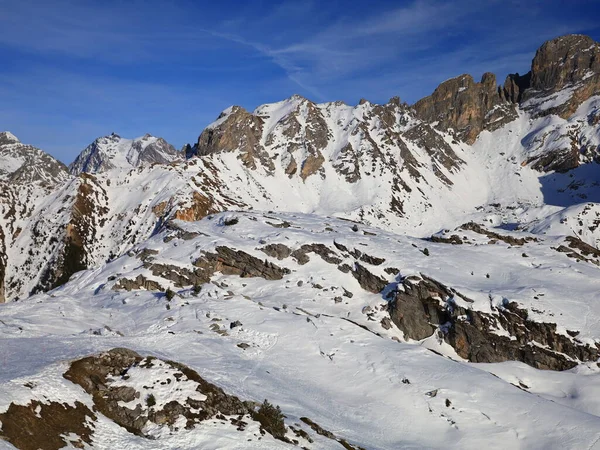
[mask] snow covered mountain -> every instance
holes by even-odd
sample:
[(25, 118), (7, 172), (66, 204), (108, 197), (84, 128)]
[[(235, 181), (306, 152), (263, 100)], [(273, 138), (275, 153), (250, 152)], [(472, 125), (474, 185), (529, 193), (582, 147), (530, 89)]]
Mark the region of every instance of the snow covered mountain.
[(46, 153), (39, 149), (29, 145), (22, 144), (16, 136), (9, 132), (0, 132), (0, 159), (3, 163), (0, 167), (0, 180), (5, 182), (27, 184), (38, 181), (47, 186), (51, 187), (63, 181), (67, 178), (66, 173), (66, 167), (61, 163)]
[(148, 134), (136, 139), (125, 139), (112, 132), (111, 135), (98, 138), (78, 155), (74, 162), (69, 167), (70, 174), (76, 175), (83, 173), (95, 173), (102, 172), (112, 169), (126, 169), (138, 167), (143, 165), (176, 163), (183, 161), (183, 156), (171, 145), (167, 143), (164, 139), (155, 137)]
[[(305, 448), (490, 448), (575, 448), (596, 446), (600, 424), (597, 307), (600, 243), (600, 45), (586, 36), (570, 35), (547, 42), (537, 51), (528, 75), (510, 74), (501, 87), (489, 72), (477, 83), (467, 74), (445, 81), (429, 96), (410, 106), (393, 97), (387, 104), (314, 103), (300, 95), (248, 111), (236, 105), (227, 109), (182, 152), (152, 135), (130, 140), (114, 135), (96, 139), (67, 169), (41, 150), (22, 144), (10, 133), (0, 133), (0, 302), (0, 329), (7, 372), (0, 375), (0, 436), (19, 448), (38, 448), (51, 435), (54, 449), (65, 445), (125, 448), (288, 448), (295, 443)], [(283, 417), (263, 403), (264, 398), (282, 407)], [(60, 427), (48, 420), (61, 416)]]
[[(487, 73), (479, 84), (466, 75), (444, 82), (433, 95), (410, 107), (395, 98), (383, 106), (364, 101), (353, 107), (340, 102), (316, 104), (298, 95), (278, 103), (260, 106), (252, 114), (239, 107), (230, 107), (202, 132), (196, 144), (186, 151), (188, 159), (160, 138), (121, 139), (117, 134), (98, 139), (80, 154), (69, 170), (76, 175), (50, 196), (40, 199), (37, 211), (21, 224), (9, 223), (10, 233), (24, 229), (6, 246), (18, 255), (8, 259), (8, 298), (16, 298), (60, 285), (75, 271), (102, 263), (151, 235), (169, 217), (197, 220), (209, 213), (231, 208), (273, 209), (340, 216), (401, 232), (424, 236), (477, 218), (487, 210), (515, 223), (527, 222), (563, 207), (595, 199), (597, 176), (586, 164), (598, 159), (598, 98), (593, 95), (561, 96), (576, 112), (566, 117), (547, 113), (545, 97), (556, 103), (556, 92), (592, 93), (597, 85), (594, 47), (585, 36), (558, 38), (553, 45), (544, 45), (532, 62), (532, 74), (508, 77), (503, 87), (495, 87), (495, 77)], [(552, 73), (562, 90), (543, 89), (531, 80), (548, 79)], [(538, 108), (531, 108), (531, 98), (537, 98)], [(501, 211), (487, 206), (501, 204)], [(578, 61), (570, 66), (562, 61)], [(559, 173), (572, 170), (566, 177)]]
[[(11, 132), (1, 132), (0, 137), (0, 283), (0, 303), (6, 299), (8, 293), (11, 298), (11, 289), (6, 289), (6, 280), (13, 263), (12, 255), (15, 250), (14, 243), (23, 229), (20, 224), (28, 222), (34, 213), (37, 204), (50, 195), (69, 178), (66, 166), (36, 147), (23, 144)], [(26, 250), (32, 251), (31, 246), (27, 246)]]

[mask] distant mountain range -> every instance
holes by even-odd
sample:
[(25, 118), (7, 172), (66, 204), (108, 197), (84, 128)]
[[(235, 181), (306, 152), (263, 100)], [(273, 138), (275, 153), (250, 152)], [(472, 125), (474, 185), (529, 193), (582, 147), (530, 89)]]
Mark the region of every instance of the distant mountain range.
[[(537, 51), (528, 75), (509, 75), (502, 86), (497, 86), (494, 74), (486, 73), (478, 84), (467, 74), (445, 81), (431, 95), (410, 106), (395, 98), (383, 106), (364, 101), (354, 107), (339, 102), (316, 104), (297, 95), (278, 103), (259, 106), (252, 114), (237, 106), (229, 108), (201, 133), (196, 143), (178, 151), (163, 139), (148, 135), (128, 140), (114, 134), (96, 139), (67, 168), (42, 151), (22, 143), (8, 131), (0, 135), (2, 213), (4, 298), (11, 299), (54, 287), (66, 281), (72, 273), (115, 257), (145, 239), (171, 218), (198, 220), (210, 213), (230, 209), (273, 209), (334, 215), (423, 236), (463, 222), (491, 204), (502, 204), (497, 214), (510, 217), (520, 207), (567, 206), (595, 199), (600, 193), (595, 189), (596, 177), (590, 178), (585, 165), (598, 159), (598, 94), (600, 87), (599, 44), (585, 36), (569, 35), (547, 42)], [(600, 238), (593, 233), (587, 239), (594, 246)], [(526, 218), (510, 218), (520, 223), (532, 217), (531, 211)]]

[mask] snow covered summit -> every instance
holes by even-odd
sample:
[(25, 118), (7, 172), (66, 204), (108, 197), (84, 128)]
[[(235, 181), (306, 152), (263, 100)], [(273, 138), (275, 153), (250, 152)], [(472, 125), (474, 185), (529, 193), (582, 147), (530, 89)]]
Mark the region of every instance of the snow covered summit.
[(125, 139), (113, 133), (107, 136), (100, 137), (82, 151), (69, 167), (70, 174), (76, 175), (83, 173), (93, 173), (104, 172), (115, 168), (122, 169), (127, 169), (156, 163), (161, 164), (167, 164), (183, 160), (183, 155), (162, 138), (147, 134), (141, 137), (133, 139)]
[(18, 138), (13, 134), (9, 131), (3, 131), (5, 132), (0, 132), (0, 145), (10, 143), (18, 143), (20, 142)]
[(65, 166), (50, 155), (39, 149), (33, 146), (24, 144), (13, 134), (8, 131), (0, 132), (0, 180), (10, 181), (16, 183), (28, 183), (36, 181), (40, 181), (45, 183), (49, 186), (64, 180), (66, 175)]

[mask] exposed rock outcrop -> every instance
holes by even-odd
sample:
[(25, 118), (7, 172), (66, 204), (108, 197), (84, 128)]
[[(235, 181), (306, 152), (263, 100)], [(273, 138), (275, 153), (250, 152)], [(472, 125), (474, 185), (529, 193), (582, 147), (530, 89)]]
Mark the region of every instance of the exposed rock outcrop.
[(520, 361), (539, 369), (554, 370), (566, 370), (576, 366), (579, 362), (596, 361), (599, 356), (598, 348), (583, 344), (569, 336), (558, 333), (556, 324), (529, 320), (527, 311), (518, 307), (515, 303), (506, 301), (501, 307), (493, 307), (492, 314), (465, 308), (458, 305), (454, 299), (461, 294), (425, 276), (421, 277), (409, 277), (403, 280), (401, 286), (389, 304), (390, 317), (407, 338), (418, 340), (424, 339), (436, 332), (453, 347), (460, 356), (473, 362), (499, 362), (511, 360)]
[(195, 261), (194, 265), (199, 268), (203, 276), (208, 280), (214, 272), (220, 272), (226, 275), (238, 275), (241, 277), (260, 277), (269, 280), (278, 280), (283, 278), (283, 276), (290, 273), (289, 269), (280, 267), (267, 261), (264, 261), (240, 250), (236, 250), (223, 246), (215, 247), (215, 253), (207, 253)]
[(2, 426), (0, 430), (0, 439), (4, 439), (20, 450), (58, 450), (66, 447), (75, 448), (83, 448), (92, 445), (92, 435), (94, 431), (94, 424), (97, 419), (97, 415), (81, 402), (75, 401), (73, 405), (65, 403), (53, 402), (42, 402), (34, 400), (26, 405), (11, 403), (6, 411), (0, 414), (0, 422)]
[(516, 111), (513, 105), (505, 101), (499, 93), (495, 75), (491, 73), (485, 73), (480, 82), (476, 83), (470, 75), (466, 74), (448, 80), (439, 85), (432, 95), (419, 100), (413, 107), (420, 118), (430, 123), (437, 122), (438, 129), (446, 130), (453, 129), (459, 138), (470, 144), (474, 142), (482, 130), (486, 129), (492, 131), (516, 118)]
[(221, 114), (215, 123), (205, 129), (199, 137), (195, 149), (197, 156), (203, 156), (221, 152), (238, 151), (240, 159), (247, 168), (257, 169), (257, 161), (270, 171), (274, 170), (274, 165), (260, 143), (263, 127), (263, 119), (250, 113), (240, 106), (233, 106)]
[(374, 293), (379, 293), (389, 284), (386, 280), (372, 273), (362, 265), (356, 262), (352, 271), (351, 272), (353, 276), (358, 282), (363, 289), (369, 292)]
[[(63, 392), (51, 392), (44, 402), (33, 400), (26, 404), (13, 402), (0, 415), (0, 438), (22, 450), (56, 450), (67, 447), (74, 448), (94, 447), (105, 442), (94, 435), (100, 414), (133, 435), (155, 441), (178, 433), (203, 432), (203, 425), (213, 430), (216, 422), (231, 434), (228, 438), (252, 441), (256, 435), (260, 441), (267, 435), (292, 446), (304, 442), (303, 448), (313, 448), (315, 433), (337, 442), (346, 449), (357, 450), (363, 449), (324, 429), (308, 418), (302, 417), (306, 430), (298, 423), (286, 426), (286, 417), (279, 407), (265, 399), (261, 404), (226, 393), (222, 388), (206, 380), (196, 371), (186, 365), (149, 356), (145, 357), (127, 348), (114, 349), (73, 361), (62, 377), (85, 390), (81, 400), (62, 402)], [(261, 433), (242, 434), (250, 423)], [(262, 445), (269, 445), (265, 438)]]
[[(215, 416), (246, 416), (248, 421), (256, 417), (255, 403), (242, 401), (237, 397), (227, 394), (220, 388), (202, 378), (197, 372), (186, 366), (172, 361), (164, 361), (151, 357), (144, 357), (128, 349), (117, 348), (107, 352), (74, 361), (63, 377), (81, 386), (92, 397), (97, 410), (133, 434), (151, 438), (145, 428), (149, 422), (162, 427), (174, 428), (181, 416), (185, 419), (185, 428), (190, 429)], [(154, 384), (172, 384), (180, 387), (171, 391), (168, 398), (161, 398), (160, 394), (153, 389)], [(134, 383), (130, 384), (131, 379), (144, 378), (152, 373), (152, 381), (148, 381), (143, 390), (151, 393), (140, 392)]]
[(290, 248), (283, 244), (269, 244), (259, 249), (263, 252), (269, 256), (282, 260), (290, 256), (292, 252)]
[(553, 106), (547, 107), (542, 103), (542, 114), (557, 114), (565, 118), (571, 115), (581, 103), (593, 95), (600, 94), (600, 45), (588, 36), (580, 35), (567, 35), (546, 42), (538, 49), (532, 62), (531, 75), (531, 88), (523, 93), (524, 106), (537, 106), (538, 102), (529, 99), (540, 97), (546, 97), (567, 88), (573, 90), (564, 102), (554, 101)]
[(465, 230), (469, 230), (479, 234), (487, 236), (492, 241), (501, 241), (506, 243), (510, 245), (518, 246), (522, 246), (528, 242), (534, 242), (538, 240), (533, 237), (529, 237), (517, 238), (512, 236), (506, 235), (502, 235), (498, 233), (491, 231), (487, 229), (481, 225), (474, 222), (468, 222), (468, 223), (461, 225), (460, 229)]
[(504, 100), (513, 103), (521, 103), (523, 92), (531, 86), (531, 72), (529, 72), (521, 77), (518, 73), (508, 75), (503, 86), (500, 90), (500, 93)]
[[(251, 277), (259, 277), (268, 280), (280, 280), (285, 275), (290, 273), (289, 269), (280, 267), (265, 260), (264, 261), (240, 250), (235, 250), (224, 246), (220, 246), (215, 249), (215, 253), (206, 252), (192, 264), (196, 267), (191, 269), (173, 265), (155, 262), (152, 256), (148, 256), (148, 252), (142, 252), (136, 256), (143, 261), (143, 267), (151, 271), (153, 276), (172, 282), (175, 287), (182, 288), (192, 286), (200, 286), (210, 281), (211, 277), (218, 271), (226, 275), (237, 275), (244, 278)], [(121, 278), (113, 286), (113, 290), (126, 290), (143, 289), (153, 291), (163, 291), (164, 287), (158, 281), (152, 280), (140, 274), (135, 279)]]

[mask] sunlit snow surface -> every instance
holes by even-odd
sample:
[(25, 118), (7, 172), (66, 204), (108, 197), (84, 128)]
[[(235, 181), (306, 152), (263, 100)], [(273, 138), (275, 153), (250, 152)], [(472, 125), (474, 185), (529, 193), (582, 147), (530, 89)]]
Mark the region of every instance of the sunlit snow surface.
[[(488, 244), (488, 239), (471, 232), (463, 232), (473, 242), (463, 245), (438, 244), (362, 226), (353, 232), (351, 222), (305, 214), (257, 213), (223, 213), (195, 223), (177, 223), (187, 231), (204, 233), (191, 240), (174, 239), (164, 243), (165, 232), (157, 235), (131, 253), (97, 269), (79, 273), (67, 285), (52, 292), (0, 307), (0, 361), (0, 411), (13, 401), (27, 404), (31, 398), (89, 403), (82, 389), (62, 378), (68, 360), (118, 346), (186, 364), (230, 394), (259, 402), (266, 398), (281, 407), (291, 425), (305, 415), (347, 441), (371, 449), (426, 448), (593, 448), (600, 436), (600, 377), (596, 364), (582, 365), (566, 373), (538, 371), (520, 363), (472, 364), (460, 361), (450, 348), (432, 338), (424, 342), (400, 343), (403, 334), (395, 328), (386, 331), (381, 325), (383, 298), (360, 289), (357, 281), (313, 253), (305, 266), (289, 258), (278, 261), (257, 250), (267, 244), (282, 243), (294, 249), (305, 243), (341, 244), (387, 260), (368, 269), (392, 282), (397, 277), (384, 273), (385, 268), (396, 267), (402, 276), (420, 272), (441, 281), (474, 299), (476, 309), (489, 310), (490, 300), (501, 302), (504, 297), (540, 311), (533, 319), (557, 322), (560, 330), (577, 329), (585, 341), (600, 337), (599, 269), (590, 263), (576, 262), (551, 249), (557, 238), (548, 238), (511, 248), (505, 243)], [(168, 304), (163, 294), (145, 291), (113, 292), (110, 276), (133, 278), (141, 273), (153, 278), (134, 255), (143, 247), (159, 251), (155, 262), (188, 267), (200, 254), (223, 244), (292, 270), (280, 281), (217, 275), (195, 297), (189, 289), (175, 289), (179, 295)], [(93, 438), (100, 448), (284, 448), (288, 446), (267, 436), (259, 442), (252, 426), (242, 432), (216, 421), (202, 424), (195, 429), (161, 434), (156, 442), (132, 435), (101, 416)], [(324, 439), (315, 443), (313, 448), (342, 448), (339, 444)], [(335, 303), (343, 288), (355, 294)], [(238, 224), (225, 227), (223, 219), (236, 216)], [(363, 313), (366, 305), (376, 312), (371, 318)], [(243, 325), (230, 330), (229, 324), (238, 319)], [(287, 220), (289, 228), (273, 228)], [(243, 342), (250, 346), (244, 350), (236, 345)], [(23, 386), (33, 381), (34, 390)], [(426, 246), (431, 256), (421, 253)], [(168, 287), (167, 280), (155, 278)]]

